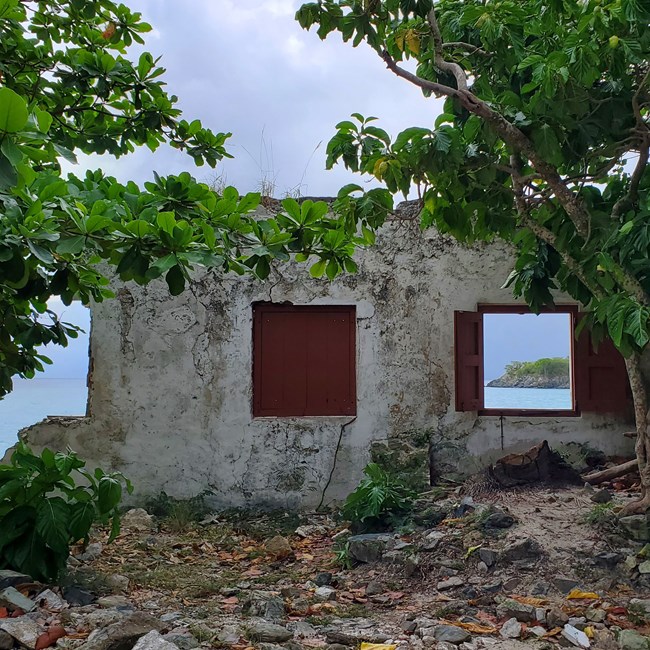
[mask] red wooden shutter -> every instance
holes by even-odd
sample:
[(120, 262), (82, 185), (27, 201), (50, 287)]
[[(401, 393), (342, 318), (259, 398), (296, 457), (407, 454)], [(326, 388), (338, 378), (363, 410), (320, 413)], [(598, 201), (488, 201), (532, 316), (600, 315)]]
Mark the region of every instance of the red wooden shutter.
[(354, 415), (356, 411), (356, 310), (352, 306), (314, 307), (307, 306), (257, 305), (254, 309), (253, 410), (254, 416), (305, 416)]
[(610, 339), (606, 338), (598, 345), (597, 353), (594, 348), (590, 332), (584, 329), (574, 344), (574, 378), (575, 382), (574, 391), (576, 398), (576, 408), (583, 412), (593, 412), (602, 413), (627, 411), (629, 404), (629, 383), (624, 360)]
[(483, 364), (483, 324), (482, 313), (457, 311), (454, 314), (455, 362), (456, 411), (475, 411), (483, 408), (484, 398), (483, 379), (484, 375)]

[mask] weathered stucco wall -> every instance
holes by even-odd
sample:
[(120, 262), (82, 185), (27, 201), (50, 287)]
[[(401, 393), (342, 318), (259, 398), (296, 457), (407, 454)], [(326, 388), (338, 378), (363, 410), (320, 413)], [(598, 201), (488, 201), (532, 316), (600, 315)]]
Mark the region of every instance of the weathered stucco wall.
[[(412, 224), (392, 223), (380, 235), (377, 246), (359, 255), (360, 273), (331, 282), (310, 279), (304, 267), (285, 267), (264, 284), (249, 278), (203, 274), (182, 297), (170, 297), (163, 282), (142, 289), (131, 284), (117, 286), (118, 298), (93, 307), (91, 345), (93, 366), (88, 418), (51, 419), (25, 431), (31, 444), (63, 448), (68, 444), (93, 463), (120, 469), (134, 481), (138, 498), (164, 491), (175, 497), (188, 497), (209, 490), (216, 505), (313, 506), (346, 496), (359, 480), (373, 442), (406, 439), (431, 440), (435, 472), (468, 472), (501, 453), (500, 419), (453, 412), (453, 311), (474, 309), (479, 302), (513, 302), (509, 291), (498, 289), (510, 270), (508, 251), (500, 246), (465, 248), (431, 230), (422, 234)], [(298, 304), (353, 304), (357, 306), (357, 377), (358, 411), (357, 417), (253, 418), (251, 412), (252, 302), (268, 300)], [(507, 418), (504, 425), (504, 449), (515, 451), (547, 438), (551, 445), (571, 441), (587, 441), (609, 453), (631, 451), (630, 442), (620, 434), (630, 426), (611, 418), (585, 415), (579, 418)]]

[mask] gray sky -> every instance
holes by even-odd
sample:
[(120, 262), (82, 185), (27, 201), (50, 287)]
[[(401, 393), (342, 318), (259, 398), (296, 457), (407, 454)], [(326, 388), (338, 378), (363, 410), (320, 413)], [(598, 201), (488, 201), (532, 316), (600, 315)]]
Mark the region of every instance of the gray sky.
[[(218, 166), (217, 174), (223, 173), (227, 181), (242, 192), (258, 190), (262, 179), (274, 182), (278, 198), (299, 187), (301, 195), (334, 195), (342, 185), (360, 179), (342, 169), (325, 172), (325, 148), (337, 122), (348, 118), (352, 112), (377, 116), (381, 126), (393, 134), (410, 126), (431, 126), (442, 108), (442, 101), (424, 98), (418, 89), (388, 72), (379, 57), (364, 44), (355, 49), (334, 34), (322, 42), (314, 32), (303, 31), (293, 17), (301, 2), (294, 0), (185, 0), (181, 3), (168, 0), (129, 0), (129, 6), (141, 12), (155, 30), (146, 36), (148, 52), (161, 57), (169, 92), (180, 97), (180, 106), (188, 120), (199, 118), (214, 131), (233, 132), (228, 151), (236, 157)], [(153, 170), (163, 174), (190, 171), (199, 179), (208, 180), (214, 173), (207, 167), (191, 169), (188, 157), (165, 146), (153, 155), (146, 148), (118, 161), (102, 158), (101, 167), (121, 180), (147, 181)], [(95, 167), (98, 163), (85, 158), (81, 165)]]

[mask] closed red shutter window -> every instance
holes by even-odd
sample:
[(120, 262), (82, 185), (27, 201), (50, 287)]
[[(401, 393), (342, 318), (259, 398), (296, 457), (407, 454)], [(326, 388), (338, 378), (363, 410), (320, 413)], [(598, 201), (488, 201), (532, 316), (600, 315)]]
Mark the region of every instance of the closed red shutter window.
[(483, 325), (482, 314), (474, 312), (455, 311), (454, 316), (455, 356), (455, 399), (457, 411), (477, 411), (483, 407)]
[(577, 408), (583, 412), (594, 412), (601, 413), (626, 411), (629, 407), (629, 397), (630, 393), (628, 377), (624, 360), (610, 339), (606, 338), (598, 346), (597, 351), (592, 342), (590, 332), (584, 329), (575, 343), (574, 352), (575, 389)]
[(302, 306), (261, 304), (254, 306), (253, 386), (253, 416), (313, 416), (354, 415), (356, 411), (356, 311), (354, 306)]

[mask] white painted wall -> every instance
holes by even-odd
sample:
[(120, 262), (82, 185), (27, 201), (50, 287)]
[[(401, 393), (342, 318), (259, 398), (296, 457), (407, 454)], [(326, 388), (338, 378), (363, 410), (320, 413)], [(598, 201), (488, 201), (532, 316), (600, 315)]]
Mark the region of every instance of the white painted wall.
[[(216, 505), (310, 507), (345, 497), (357, 483), (369, 456), (370, 443), (410, 430), (427, 430), (432, 435), (435, 466), (465, 473), (502, 454), (498, 418), (453, 412), (453, 311), (474, 309), (479, 302), (513, 302), (509, 291), (499, 289), (510, 270), (508, 249), (497, 245), (467, 248), (431, 230), (423, 234), (413, 225), (391, 223), (384, 228), (375, 247), (359, 254), (360, 273), (331, 282), (311, 279), (303, 266), (284, 267), (264, 283), (248, 278), (203, 274), (182, 297), (171, 297), (162, 281), (145, 288), (117, 284), (118, 298), (94, 307), (91, 338), (93, 368), (89, 418), (50, 419), (25, 431), (30, 444), (60, 448), (70, 445), (93, 464), (120, 469), (134, 481), (138, 499), (164, 491), (175, 497), (188, 497), (209, 490)], [(356, 304), (358, 320), (357, 345), (358, 417), (253, 418), (251, 414), (252, 302), (269, 300), (308, 304)], [(632, 453), (631, 443), (620, 434), (630, 426), (616, 419), (587, 415), (577, 418), (507, 418), (504, 427), (505, 451), (524, 449), (546, 438), (550, 442), (587, 441), (607, 452)]]

